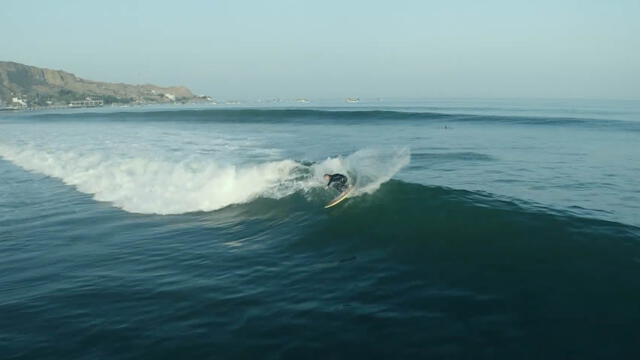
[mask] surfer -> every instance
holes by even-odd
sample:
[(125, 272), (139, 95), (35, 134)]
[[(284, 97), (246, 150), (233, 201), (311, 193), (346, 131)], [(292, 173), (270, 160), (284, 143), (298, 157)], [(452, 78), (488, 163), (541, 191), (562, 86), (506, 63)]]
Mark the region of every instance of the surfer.
[(348, 178), (344, 175), (337, 173), (335, 174), (324, 174), (324, 179), (329, 182), (326, 184), (327, 189), (328, 187), (332, 187), (336, 189), (340, 193), (344, 192), (348, 187), (347, 182), (348, 182)]

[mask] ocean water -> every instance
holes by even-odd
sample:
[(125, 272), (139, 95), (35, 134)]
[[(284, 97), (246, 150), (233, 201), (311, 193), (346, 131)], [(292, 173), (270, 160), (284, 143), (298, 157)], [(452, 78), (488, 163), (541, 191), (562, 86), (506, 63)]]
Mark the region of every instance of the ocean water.
[[(406, 101), (367, 101), (353, 106), (328, 102), (297, 106), (191, 107), (119, 108), (0, 114), (0, 359), (638, 359), (640, 353), (640, 103), (631, 101), (452, 100)], [(337, 194), (324, 188), (323, 173), (346, 173), (357, 189), (352, 197), (331, 210), (322, 207)]]

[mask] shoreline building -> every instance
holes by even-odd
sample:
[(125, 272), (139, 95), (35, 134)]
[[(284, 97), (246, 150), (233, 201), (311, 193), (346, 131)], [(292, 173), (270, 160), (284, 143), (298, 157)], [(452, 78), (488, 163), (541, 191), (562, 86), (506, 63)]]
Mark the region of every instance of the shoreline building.
[(104, 104), (103, 100), (96, 100), (89, 98), (84, 99), (86, 100), (72, 101), (69, 103), (69, 107), (100, 107), (104, 105)]

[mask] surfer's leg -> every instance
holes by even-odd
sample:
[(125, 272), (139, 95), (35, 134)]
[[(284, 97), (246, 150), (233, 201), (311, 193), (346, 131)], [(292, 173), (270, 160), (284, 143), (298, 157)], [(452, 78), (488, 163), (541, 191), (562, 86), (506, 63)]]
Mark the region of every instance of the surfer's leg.
[(341, 188), (340, 192), (342, 192), (349, 188), (348, 184), (347, 186), (348, 180), (348, 178), (344, 177), (345, 178), (341, 179), (340, 186), (341, 184)]

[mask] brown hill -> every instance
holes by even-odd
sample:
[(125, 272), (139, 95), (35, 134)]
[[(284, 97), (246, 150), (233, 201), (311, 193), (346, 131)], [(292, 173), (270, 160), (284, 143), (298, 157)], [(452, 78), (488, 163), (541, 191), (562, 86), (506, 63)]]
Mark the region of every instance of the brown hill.
[(13, 98), (21, 99), (30, 106), (65, 105), (73, 101), (89, 99), (100, 100), (107, 104), (114, 103), (162, 103), (178, 101), (189, 101), (198, 99), (188, 88), (180, 86), (172, 87), (163, 87), (152, 85), (132, 85), (120, 83), (109, 83), (86, 80), (64, 71), (35, 67), (12, 62), (0, 62), (0, 104), (15, 105)]

